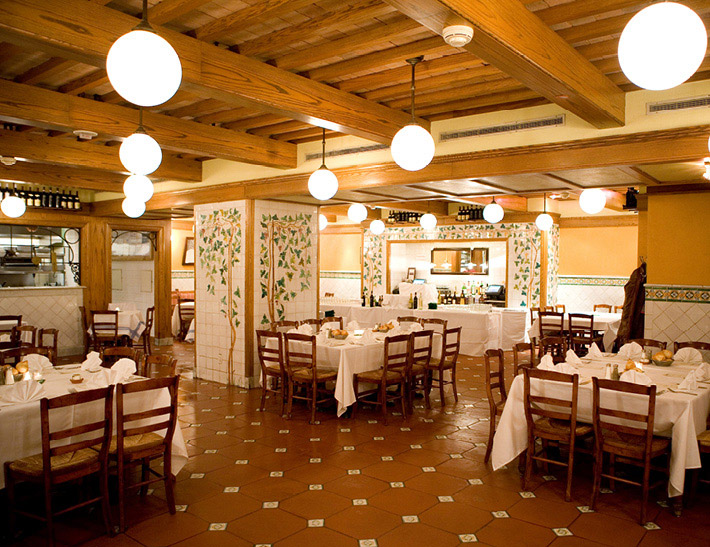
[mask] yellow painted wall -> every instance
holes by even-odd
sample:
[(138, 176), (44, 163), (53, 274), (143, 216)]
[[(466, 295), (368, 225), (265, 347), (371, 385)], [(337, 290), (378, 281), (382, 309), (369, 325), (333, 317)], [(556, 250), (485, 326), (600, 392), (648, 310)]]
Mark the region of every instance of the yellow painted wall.
[(637, 265), (638, 230), (636, 226), (613, 227), (562, 228), (560, 232), (559, 269), (559, 275), (621, 276), (629, 276)]
[(346, 234), (326, 234), (320, 233), (320, 270), (325, 271), (360, 271), (361, 267), (361, 255), (362, 237), (360, 233)]
[(192, 270), (195, 266), (183, 266), (182, 261), (186, 237), (194, 237), (194, 233), (190, 230), (187, 230), (172, 228), (171, 235), (171, 270)]
[(697, 193), (674, 195), (648, 195), (647, 229), (647, 281), (651, 284), (697, 285), (710, 286), (710, 193)]

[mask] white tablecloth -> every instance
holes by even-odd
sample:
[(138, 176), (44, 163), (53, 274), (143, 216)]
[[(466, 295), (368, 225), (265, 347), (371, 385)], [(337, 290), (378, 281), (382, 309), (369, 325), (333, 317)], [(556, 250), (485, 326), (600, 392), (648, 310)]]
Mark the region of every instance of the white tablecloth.
[[(142, 334), (145, 329), (145, 324), (141, 312), (136, 310), (120, 310), (118, 314), (118, 337), (127, 336), (134, 342), (140, 340)], [(111, 316), (105, 316), (105, 320), (101, 314), (94, 315), (94, 319), (100, 321), (110, 321), (112, 320)], [(91, 334), (92, 332), (91, 328), (87, 331)]]
[[(173, 311), (172, 318), (172, 333), (174, 337), (178, 336), (180, 329), (180, 322), (178, 306), (176, 305)], [(184, 309), (189, 309), (194, 311), (195, 307), (194, 300), (189, 302), (184, 302), (181, 304)]]
[[(28, 403), (4, 405), (0, 405), (0, 464), (35, 454), (41, 453), (40, 402), (36, 400)], [(87, 380), (92, 374), (81, 371), (74, 365), (65, 367), (56, 367), (43, 374), (46, 380), (43, 386), (45, 396), (49, 398), (67, 394), (70, 388), (77, 388), (69, 380), (72, 374), (79, 373)], [(169, 393), (166, 388), (156, 396), (155, 392), (126, 395), (126, 413), (158, 408), (169, 405)], [(171, 461), (173, 474), (177, 474), (187, 462), (188, 454), (179, 423), (173, 436)], [(77, 416), (81, 423), (87, 423), (103, 415), (103, 403), (99, 401), (94, 403), (80, 406), (81, 411), (90, 415)], [(75, 416), (74, 411), (69, 408), (63, 410), (51, 411), (50, 416), (57, 420), (57, 427), (62, 429), (72, 427)], [(4, 488), (4, 474), (0, 473), (0, 488)], [(7, 389), (5, 385), (0, 385), (0, 390)], [(86, 383), (77, 385), (83, 387)]]
[[(603, 331), (604, 335), (602, 340), (607, 351), (611, 351), (615, 339), (617, 334), (621, 319), (621, 313), (593, 312), (594, 322), (594, 327), (595, 331)], [(539, 338), (539, 316), (533, 322), (528, 332), (529, 339)], [(565, 313), (564, 320), (564, 329), (569, 330), (569, 317)]]
[[(17, 322), (13, 320), (2, 320), (0, 323), (0, 331), (8, 331), (12, 329), (12, 327), (17, 326)], [(32, 333), (27, 331), (23, 331), (21, 335), (21, 341), (27, 343), (31, 342)], [(11, 342), (11, 336), (10, 332), (5, 334), (0, 334), (0, 342)], [(23, 322), (21, 323), (24, 325), (27, 323)]]
[[(691, 365), (674, 365), (667, 368), (648, 365), (644, 369), (658, 388), (654, 428), (655, 434), (671, 438), (672, 448), (668, 496), (673, 497), (682, 495), (686, 469), (700, 468), (701, 464), (696, 435), (706, 429), (706, 419), (710, 405), (710, 384), (701, 383), (696, 395), (668, 392), (668, 387), (674, 388), (695, 367)], [(494, 471), (512, 461), (527, 448), (527, 425), (524, 413), (523, 377), (519, 374), (514, 380), (509, 391), (507, 400), (495, 434), (491, 461)], [(603, 377), (606, 363), (620, 363), (622, 370), (626, 359), (610, 357), (603, 360), (584, 360), (584, 364), (579, 367), (580, 383), (578, 398), (578, 420), (589, 424), (592, 420), (592, 376)], [(531, 392), (549, 397), (570, 398), (570, 389), (557, 382), (532, 382)], [(647, 411), (647, 397), (622, 393), (619, 397), (619, 407), (628, 412), (643, 413)]]

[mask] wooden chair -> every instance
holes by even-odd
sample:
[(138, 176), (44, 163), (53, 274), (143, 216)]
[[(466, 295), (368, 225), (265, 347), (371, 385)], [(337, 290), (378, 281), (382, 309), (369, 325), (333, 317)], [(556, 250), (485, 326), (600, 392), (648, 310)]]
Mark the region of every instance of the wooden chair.
[(35, 347), (37, 344), (37, 328), (30, 325), (21, 325), (19, 326), (13, 326), (12, 331), (11, 339), (16, 340), (20, 346), (28, 346)]
[[(523, 480), (523, 490), (527, 490), (533, 467), (533, 461), (537, 461), (567, 467), (567, 476), (565, 494), (565, 501), (570, 501), (576, 439), (591, 436), (593, 429), (591, 425), (577, 423), (577, 406), (579, 378), (578, 374), (571, 375), (553, 371), (525, 368), (523, 372), (524, 376), (524, 404), (528, 433), (528, 442), (525, 472)], [(549, 396), (531, 395), (530, 378), (540, 381), (553, 381), (559, 384), (569, 384), (571, 391), (569, 400)], [(549, 458), (548, 447), (550, 442), (568, 445), (569, 451), (566, 462)], [(539, 437), (542, 441), (542, 452), (536, 453), (536, 441)]]
[(554, 307), (554, 311), (562, 313), (565, 313), (566, 311), (566, 306), (563, 304), (556, 304)]
[[(58, 355), (58, 329), (52, 328), (43, 328), (39, 330), (38, 335), (37, 343), (38, 347), (47, 348), (52, 350), (53, 358), (49, 358), (54, 364), (54, 360)], [(45, 340), (48, 336), (50, 338), (50, 342), (46, 344)]]
[[(14, 537), (15, 515), (20, 515), (47, 523), (48, 545), (54, 546), (54, 517), (74, 509), (101, 502), (104, 524), (108, 535), (112, 532), (110, 519), (107, 462), (112, 429), (113, 395), (113, 386), (70, 394), (50, 399), (44, 398), (40, 400), (40, 417), (42, 440), (42, 453), (4, 463), (5, 480), (8, 502), (10, 537)], [(89, 499), (83, 496), (81, 502), (56, 512), (52, 500), (52, 491), (55, 486), (71, 481), (76, 481), (94, 475), (99, 475), (100, 495)], [(44, 492), (44, 512), (41, 516), (18, 508), (15, 493), (17, 482), (30, 482), (42, 485)], [(72, 426), (61, 430), (54, 429), (63, 421), (53, 418), (55, 411), (70, 408), (74, 409)], [(103, 411), (100, 416), (95, 412), (83, 412), (78, 407), (85, 405), (95, 407), (97, 401), (103, 401)], [(82, 421), (82, 415), (90, 419)], [(80, 441), (73, 438), (80, 435)]]
[[(377, 401), (367, 401), (371, 404), (380, 405), (384, 424), (387, 425), (387, 402), (401, 401), (402, 416), (406, 418), (407, 412), (406, 403), (407, 391), (406, 387), (411, 354), (410, 348), (412, 341), (411, 335), (407, 334), (385, 337), (383, 367), (376, 370), (353, 374), (353, 385), (357, 400), (353, 403), (352, 416), (355, 417), (359, 401), (373, 394), (377, 394)], [(373, 384), (377, 387), (373, 389), (359, 392), (360, 383)], [(387, 388), (394, 385), (400, 386), (398, 391), (390, 392)]]
[[(194, 294), (191, 300), (183, 296), (180, 292), (177, 305), (178, 307), (178, 315), (180, 327), (178, 338), (183, 341), (188, 332), (191, 323), (195, 315), (195, 305)], [(192, 303), (191, 307), (188, 303)]]
[[(277, 395), (281, 398), (281, 407), (280, 414), (283, 415), (285, 404), (285, 387), (287, 383), (286, 374), (283, 357), (283, 346), (282, 335), (277, 332), (262, 330), (256, 330), (258, 354), (261, 369), (262, 387), (262, 393), (260, 409), (263, 413), (264, 410), (267, 392), (273, 393)], [(270, 340), (275, 347), (267, 347)], [(269, 387), (269, 380), (272, 379), (272, 387)]]
[[(444, 333), (442, 342), (443, 346), (441, 355), (439, 359), (432, 359), (429, 366), (429, 376), (428, 381), (429, 391), (434, 386), (434, 381), (439, 390), (440, 398), (442, 407), (446, 405), (446, 400), (444, 390), (445, 385), (452, 385), (453, 392), (455, 401), (458, 401), (456, 378), (456, 366), (459, 354), (461, 333), (462, 327), (447, 329)], [(445, 371), (450, 371), (450, 380), (446, 380), (444, 376)], [(438, 373), (434, 378), (434, 372)], [(426, 399), (429, 400), (428, 393)]]
[(517, 376), (521, 371), (521, 369), (528, 368), (535, 368), (536, 364), (534, 354), (535, 354), (533, 345), (530, 343), (519, 343), (514, 345), (513, 349), (514, 371), (514, 375)]
[(610, 313), (612, 312), (612, 306), (608, 304), (595, 304), (593, 308), (593, 311), (598, 311)]
[(661, 341), (653, 339), (647, 339), (643, 338), (641, 339), (634, 339), (628, 340), (628, 343), (635, 342), (643, 348), (650, 347), (658, 348), (660, 350), (666, 350), (666, 342)]
[(693, 341), (688, 341), (684, 342), (674, 342), (674, 355), (679, 350), (683, 348), (688, 347), (696, 349), (700, 351), (710, 351), (710, 343), (705, 342)]
[[(531, 307), (529, 308), (530, 312), (530, 325), (533, 326), (535, 322), (535, 321), (539, 316), (540, 311), (541, 311), (540, 307)], [(533, 336), (531, 340), (533, 347), (537, 347), (537, 337)]]
[(114, 346), (118, 345), (118, 310), (91, 310), (91, 329), (94, 351), (100, 351), (103, 347)]
[(568, 316), (568, 333), (569, 347), (579, 355), (583, 355), (587, 353), (589, 347), (594, 343), (603, 348), (603, 336), (597, 334), (594, 328), (594, 317), (592, 314), (570, 313)]
[(291, 329), (296, 328), (300, 325), (298, 321), (283, 320), (279, 321), (270, 323), (270, 331), (284, 333)]
[(316, 334), (319, 330), (321, 325), (321, 320), (316, 318), (308, 318), (310, 319), (306, 319), (299, 322), (299, 326), (305, 324), (311, 325), (311, 326)]
[(424, 394), (427, 408), (430, 408), (429, 395), (430, 391), (429, 380), (429, 372), (431, 364), (433, 347), (433, 330), (424, 330), (411, 333), (410, 354), (410, 360), (406, 387), (407, 391), (407, 402), (410, 413), (413, 412), (413, 401), (415, 392), (419, 391)]
[[(170, 514), (176, 513), (174, 494), (175, 478), (171, 469), (172, 441), (177, 422), (178, 383), (180, 376), (172, 376), (116, 385), (116, 438), (111, 443), (109, 454), (109, 462), (115, 462), (118, 479), (119, 517), (119, 531), (125, 531), (125, 495), (128, 490), (139, 488), (143, 494), (147, 485), (160, 481), (164, 483), (167, 504)], [(160, 392), (166, 388), (169, 393), (169, 403), (152, 410), (143, 410), (130, 404), (130, 395), (151, 392), (151, 398), (160, 397)], [(127, 485), (127, 471), (139, 464), (142, 469), (141, 481)], [(163, 459), (161, 471), (156, 471), (150, 464), (152, 460)], [(152, 423), (145, 425), (146, 418), (150, 418)], [(164, 436), (156, 432), (165, 431)], [(141, 425), (133, 424), (140, 421)], [(131, 406), (131, 412), (126, 410)]]
[(401, 317), (397, 317), (397, 320), (400, 324), (405, 323), (416, 323), (421, 325), (422, 323), (421, 318), (420, 318), (413, 316), (399, 316)]
[(325, 298), (330, 298), (334, 297), (334, 293), (332, 292), (325, 292), (324, 295)]
[(543, 307), (542, 311), (547, 312), (556, 312), (556, 310), (555, 306), (548, 305)]
[(613, 312), (616, 313), (623, 313), (623, 305), (615, 305), (613, 308)]
[(690, 491), (688, 497), (689, 498), (688, 502), (689, 506), (694, 500), (696, 495), (698, 482), (709, 483), (710, 481), (701, 478), (702, 466), (702, 458), (710, 454), (710, 424), (708, 428), (697, 436), (698, 447), (701, 459), (701, 468), (696, 468), (691, 470), (690, 479)]
[(344, 321), (342, 317), (331, 316), (333, 317), (326, 317), (320, 321), (320, 325), (323, 326), (332, 323), (334, 324), (328, 327), (330, 328), (344, 329), (343, 324)]
[(119, 359), (126, 358), (133, 360), (137, 364), (141, 361), (140, 357), (139, 350), (130, 347), (122, 346), (118, 346), (116, 347), (107, 347), (101, 352), (102, 366), (105, 368), (109, 368), (115, 364)]
[(442, 352), (440, 355), (443, 354), (444, 339), (444, 335), (448, 324), (447, 320), (440, 319), (436, 318), (422, 318), (421, 323), (422, 327), (426, 330), (433, 330), (435, 337), (441, 337), (441, 344), (440, 344)]
[[(648, 495), (649, 489), (666, 483), (665, 479), (650, 485), (650, 470), (661, 471), (668, 479), (670, 460), (670, 439), (653, 436), (656, 396), (656, 385), (645, 386), (624, 382), (600, 379), (593, 377), (593, 422), (595, 439), (594, 460), (594, 481), (590, 508), (595, 510), (602, 477), (610, 479), (612, 484), (617, 481), (642, 487), (642, 502), (639, 521), (642, 526), (646, 521)], [(636, 401), (641, 397), (647, 398), (647, 407), (643, 413), (632, 412), (626, 405), (622, 411), (604, 405), (601, 400), (601, 390), (608, 392), (611, 399), (618, 401), (620, 396), (628, 394)], [(643, 478), (641, 482), (632, 481), (627, 475), (619, 476), (615, 474), (615, 462), (631, 464), (643, 468)], [(653, 466), (651, 461), (661, 456), (667, 457), (665, 467)], [(609, 474), (603, 473), (603, 461), (605, 453), (609, 454)], [(620, 418), (626, 422), (637, 422), (634, 426), (617, 424)]]
[[(337, 371), (318, 369), (316, 365), (316, 337), (293, 333), (284, 335), (284, 350), (288, 388), (288, 402), (287, 413), (289, 420), (291, 416), (293, 399), (308, 400), (311, 412), (310, 423), (315, 423), (315, 414), (317, 405), (324, 402), (331, 402), (334, 398), (332, 392), (326, 391), (325, 382), (337, 380)], [(297, 385), (306, 388), (306, 396), (296, 395), (294, 392)], [(319, 400), (318, 393), (327, 393), (328, 395)], [(301, 349), (308, 345), (311, 346), (307, 349)]]
[(22, 315), (0, 315), (0, 322), (4, 323), (8, 323), (8, 325), (0, 328), (0, 337), (7, 337), (8, 339), (4, 341), (0, 341), (0, 349), (7, 349), (16, 347), (19, 345), (19, 341), (13, 337), (17, 335), (13, 328), (22, 326)]
[(151, 339), (151, 335), (154, 321), (154, 317), (155, 307), (153, 306), (146, 309), (146, 315), (145, 328), (141, 335), (142, 342), (144, 355), (152, 355)]
[(496, 417), (501, 415), (507, 398), (505, 383), (504, 364), (504, 353), (502, 349), (489, 349), (484, 353), (486, 390), (490, 413), (489, 434), (484, 460), (485, 464), (489, 461), (496, 427)]
[(540, 357), (541, 357), (549, 353), (552, 357), (554, 363), (559, 363), (565, 361), (568, 348), (567, 342), (567, 338), (563, 336), (549, 336), (540, 342)]
[(560, 337), (565, 336), (564, 327), (564, 314), (559, 312), (551, 311), (541, 311), (538, 315), (539, 322), (538, 337), (537, 342), (539, 346), (539, 357), (542, 357), (543, 353), (543, 341), (548, 337)]
[(84, 350), (83, 355), (85, 358), (88, 354), (90, 349), (93, 345), (92, 332), (89, 322), (86, 310), (84, 306), (79, 306), (80, 317), (84, 346)]
[(151, 355), (145, 355), (143, 362), (142, 375), (149, 378), (158, 377), (166, 377), (175, 376), (177, 373), (177, 359), (168, 354), (153, 354)]
[(55, 356), (50, 348), (25, 346), (21, 346), (14, 348), (0, 350), (0, 366), (7, 364), (15, 365), (21, 361), (26, 355), (33, 354), (37, 354), (45, 356), (54, 364), (55, 362)]

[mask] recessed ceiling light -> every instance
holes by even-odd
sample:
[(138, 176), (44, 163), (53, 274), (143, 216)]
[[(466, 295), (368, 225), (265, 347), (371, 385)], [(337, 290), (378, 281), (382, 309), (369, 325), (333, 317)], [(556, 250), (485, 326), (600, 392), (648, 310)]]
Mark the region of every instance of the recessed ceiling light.
[(95, 137), (98, 136), (98, 133), (92, 131), (86, 130), (74, 130), (72, 134), (76, 135), (79, 140), (90, 140)]

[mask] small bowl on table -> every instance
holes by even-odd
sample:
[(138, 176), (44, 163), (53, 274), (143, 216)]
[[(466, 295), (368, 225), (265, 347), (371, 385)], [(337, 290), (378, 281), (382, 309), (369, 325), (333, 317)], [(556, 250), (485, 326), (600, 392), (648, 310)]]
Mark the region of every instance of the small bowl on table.
[(657, 366), (666, 367), (668, 367), (672, 365), (673, 361), (672, 359), (664, 360), (662, 360), (652, 359), (653, 364)]

